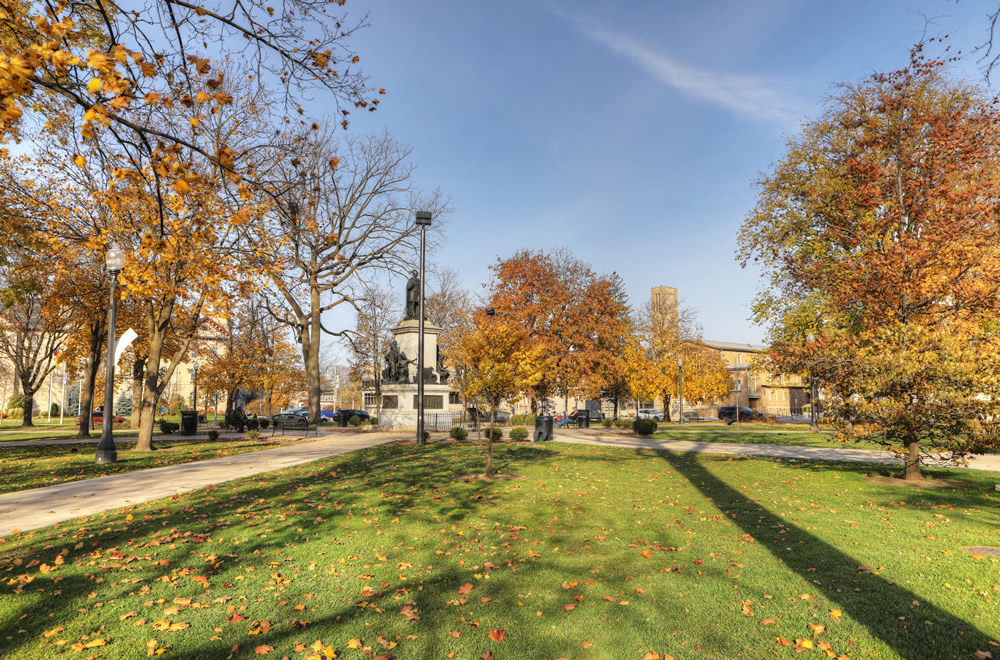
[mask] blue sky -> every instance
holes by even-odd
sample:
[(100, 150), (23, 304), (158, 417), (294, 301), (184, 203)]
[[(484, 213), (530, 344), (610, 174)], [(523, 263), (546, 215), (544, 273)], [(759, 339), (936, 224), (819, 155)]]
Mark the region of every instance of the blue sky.
[[(489, 279), (488, 265), (521, 249), (566, 246), (600, 273), (618, 272), (625, 280), (633, 305), (647, 301), (651, 285), (677, 286), (683, 304), (695, 308), (707, 339), (757, 343), (766, 333), (748, 320), (753, 294), (762, 284), (757, 271), (740, 268), (735, 258), (737, 231), (754, 202), (753, 180), (783, 155), (786, 138), (796, 134), (801, 122), (818, 116), (832, 84), (902, 67), (926, 28), (928, 36), (949, 36), (953, 49), (967, 51), (984, 40), (994, 2), (953, 0), (624, 2), (511, 0), (504, 2), (382, 0), (347, 3), (353, 16), (368, 11), (371, 25), (352, 39), (371, 84), (389, 90), (378, 112), (353, 114), (352, 132), (388, 131), (412, 148), (417, 184), (427, 189), (438, 187), (453, 200), (454, 211), (443, 228), (445, 242), (432, 259), (457, 271), (474, 293)], [(982, 80), (973, 56), (955, 68), (956, 75)]]

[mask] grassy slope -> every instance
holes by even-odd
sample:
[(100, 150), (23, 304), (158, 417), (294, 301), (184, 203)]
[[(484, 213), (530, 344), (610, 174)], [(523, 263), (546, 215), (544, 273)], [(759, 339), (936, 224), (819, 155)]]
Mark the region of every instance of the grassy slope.
[[(460, 481), (457, 476), (482, 468), (483, 448), (470, 444), (432, 444), (422, 448), (385, 446), (0, 540), (2, 657), (142, 657), (149, 643), (173, 645), (166, 657), (207, 658), (250, 657), (256, 652), (306, 658), (317, 640), (338, 650), (343, 658), (366, 657), (350, 641), (397, 658), (502, 657), (640, 657), (651, 651), (683, 657), (798, 657), (794, 645), (823, 644), (850, 658), (958, 658), (986, 649), (1000, 636), (1000, 562), (970, 557), (959, 546), (998, 544), (1000, 493), (991, 490), (1000, 474), (927, 471), (965, 481), (966, 489), (921, 491), (868, 484), (861, 477), (876, 466), (798, 462), (547, 444), (497, 447), (498, 463), (524, 480), (489, 483)], [(78, 655), (71, 645), (107, 641)], [(490, 639), (489, 630), (503, 630), (503, 641)]]
[(241, 440), (237, 441), (200, 442), (158, 439), (155, 444), (157, 450), (153, 452), (133, 452), (134, 441), (117, 441), (118, 461), (112, 464), (95, 465), (96, 444), (82, 444), (43, 445), (26, 447), (5, 447), (0, 450), (0, 494), (138, 470), (199, 461), (278, 447), (278, 442)]

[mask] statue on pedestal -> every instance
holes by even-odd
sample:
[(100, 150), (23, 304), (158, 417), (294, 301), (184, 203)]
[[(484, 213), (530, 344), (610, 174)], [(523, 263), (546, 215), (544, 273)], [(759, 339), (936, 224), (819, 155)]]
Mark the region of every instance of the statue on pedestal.
[(407, 359), (405, 353), (400, 350), (396, 341), (392, 341), (385, 357), (385, 365), (382, 373), (384, 382), (389, 384), (396, 383), (409, 383), (408, 365), (413, 361)]
[(406, 302), (404, 320), (414, 319), (418, 319), (419, 315), (420, 297), (420, 281), (417, 271), (412, 271), (411, 278), (407, 281), (406, 290)]
[(446, 384), (448, 379), (450, 376), (450, 371), (444, 367), (441, 353), (439, 348), (436, 357), (436, 370), (441, 384)]

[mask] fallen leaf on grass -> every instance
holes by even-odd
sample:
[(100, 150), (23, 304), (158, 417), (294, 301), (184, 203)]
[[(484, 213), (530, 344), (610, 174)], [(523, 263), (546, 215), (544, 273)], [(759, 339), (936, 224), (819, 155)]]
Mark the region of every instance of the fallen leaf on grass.
[(260, 645), (255, 648), (255, 655), (266, 655), (270, 653), (275, 648), (270, 645)]
[(648, 559), (651, 558), (651, 552), (648, 550), (644, 550), (639, 553), (641, 557), (643, 557)]
[(842, 611), (839, 609), (834, 609), (829, 612), (829, 615), (835, 619), (835, 620), (839, 621), (841, 616), (842, 616)]
[(759, 622), (763, 625), (772, 625), (776, 623), (776, 620), (767, 618), (769, 619), (764, 619)]
[(505, 638), (506, 634), (503, 629), (491, 629), (488, 634), (489, 638), (497, 642), (501, 642)]
[(780, 637), (776, 640), (780, 645), (785, 646), (794, 646), (793, 642), (792, 642), (786, 638), (782, 637)]
[(349, 640), (347, 644), (347, 648), (352, 649), (360, 649), (364, 646), (360, 639), (355, 638)]
[(470, 593), (474, 587), (471, 583), (467, 583), (458, 589), (459, 593), (464, 595)]
[(48, 630), (43, 632), (43, 636), (47, 638), (56, 635), (61, 632), (65, 629), (62, 625), (55, 628), (50, 630)]
[(802, 638), (797, 638), (795, 641), (797, 646), (803, 648), (813, 648), (813, 644), (811, 640), (806, 639)]
[(750, 618), (753, 617), (753, 613), (751, 610), (751, 604), (752, 604), (750, 600), (743, 600), (742, 603), (742, 614), (746, 617)]
[(577, 605), (574, 603), (564, 604), (563, 609), (566, 611), (571, 611), (576, 609)]
[(826, 630), (825, 626), (822, 624), (807, 624), (809, 629), (813, 630), (813, 636), (814, 638)]

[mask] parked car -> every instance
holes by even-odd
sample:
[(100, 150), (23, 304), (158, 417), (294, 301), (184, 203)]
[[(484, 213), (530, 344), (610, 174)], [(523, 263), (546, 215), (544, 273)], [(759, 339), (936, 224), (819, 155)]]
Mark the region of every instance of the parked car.
[(654, 409), (640, 409), (637, 413), (637, 419), (652, 419), (658, 422), (664, 421), (664, 414), (660, 410)]
[[(91, 426), (94, 427), (103, 425), (103, 412), (95, 410), (92, 414), (92, 421)], [(113, 424), (120, 424), (128, 421), (124, 418), (113, 414), (112, 419)], [(76, 421), (77, 426), (81, 423), (81, 416), (77, 416)]]
[[(466, 409), (473, 419), (478, 419), (481, 423), (490, 421), (490, 416), (489, 411), (484, 410), (480, 410), (474, 407)], [(501, 424), (505, 424), (509, 423), (512, 415), (509, 411), (497, 410), (495, 416), (495, 422)]]
[[(684, 422), (697, 422), (708, 421), (708, 419), (693, 411), (685, 411), (682, 416)], [(741, 421), (742, 419), (742, 413), (741, 415)]]
[(370, 414), (364, 410), (350, 409), (339, 409), (332, 413), (331, 412), (329, 419), (333, 422), (338, 422), (342, 419), (345, 421), (349, 421), (353, 416), (357, 416), (363, 422), (370, 419)]
[(308, 413), (307, 409), (298, 408), (275, 414), (268, 417), (269, 421), (274, 425), (282, 424), (295, 425), (299, 425), (306, 424), (308, 417)]
[(720, 420), (725, 422), (730, 425), (737, 421), (737, 413), (740, 421), (760, 421), (764, 419), (764, 414), (744, 406), (725, 406), (720, 408), (717, 415)]

